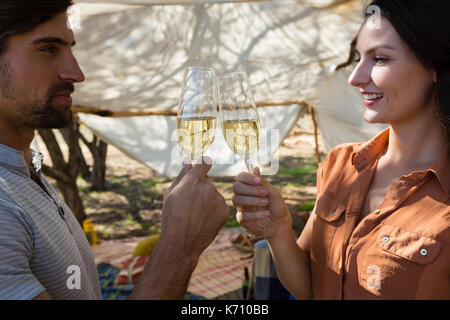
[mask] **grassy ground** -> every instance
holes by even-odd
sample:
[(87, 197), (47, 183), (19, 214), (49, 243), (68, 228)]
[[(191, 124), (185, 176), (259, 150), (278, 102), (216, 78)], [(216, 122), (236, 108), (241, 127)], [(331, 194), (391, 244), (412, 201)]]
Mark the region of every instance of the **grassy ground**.
[[(163, 193), (172, 182), (172, 180), (161, 175), (146, 166), (131, 159), (112, 146), (108, 146), (107, 168), (106, 177), (106, 191), (90, 191), (90, 185), (80, 177), (78, 182), (88, 218), (94, 223), (96, 231), (100, 240), (119, 239), (137, 236), (146, 236), (160, 232)], [(312, 124), (307, 116), (300, 120), (296, 127), (280, 148), (280, 169), (277, 175), (265, 177), (269, 182), (280, 189), (292, 214), (296, 214), (311, 210), (314, 205), (316, 190), (316, 178), (317, 162), (314, 151), (314, 136), (308, 132), (312, 132)], [(231, 202), (234, 177), (213, 177), (211, 178), (225, 198), (230, 208), (230, 216), (225, 226), (230, 227), (238, 226), (235, 216), (236, 211)], [(86, 156), (88, 163), (90, 158)]]

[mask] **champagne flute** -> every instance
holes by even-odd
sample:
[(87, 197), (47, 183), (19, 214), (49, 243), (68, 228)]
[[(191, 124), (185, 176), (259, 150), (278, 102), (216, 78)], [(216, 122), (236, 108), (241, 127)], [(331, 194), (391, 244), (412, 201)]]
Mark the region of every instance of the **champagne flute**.
[(226, 143), (234, 153), (244, 157), (247, 170), (252, 173), (257, 165), (257, 154), (260, 144), (261, 134), (260, 121), (256, 106), (246, 73), (240, 71), (231, 73), (221, 77), (219, 81), (220, 90), (219, 97), (219, 104), (223, 133)]
[(202, 157), (204, 152), (210, 147), (215, 138), (217, 107), (215, 95), (215, 74), (213, 70), (209, 68), (195, 67), (189, 67), (185, 69), (183, 84), (180, 94), (176, 125), (177, 129), (177, 137), (179, 146), (190, 158), (193, 163), (197, 158)]
[[(220, 78), (219, 83), (220, 88), (219, 93), (219, 107), (223, 133), (226, 142), (230, 149), (236, 154), (244, 157), (246, 166), (249, 172), (254, 173), (254, 169), (259, 166), (257, 163), (257, 153), (260, 144), (261, 128), (260, 121), (256, 106), (246, 73), (241, 71), (228, 74)], [(252, 239), (256, 239), (260, 237), (247, 230), (247, 236)], [(263, 232), (266, 227), (265, 223), (261, 222), (257, 225)], [(253, 210), (260, 211), (265, 209), (256, 206)]]

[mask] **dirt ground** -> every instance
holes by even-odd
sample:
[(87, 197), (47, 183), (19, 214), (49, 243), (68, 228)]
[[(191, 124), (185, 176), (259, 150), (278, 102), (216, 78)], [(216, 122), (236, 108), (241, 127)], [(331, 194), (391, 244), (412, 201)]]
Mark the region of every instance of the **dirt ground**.
[[(119, 239), (141, 236), (145, 236), (160, 232), (163, 193), (173, 181), (165, 177), (148, 167), (130, 158), (110, 144), (107, 152), (106, 191), (91, 191), (89, 183), (80, 178), (78, 180), (80, 191), (88, 218), (94, 223), (96, 231), (100, 240)], [(317, 161), (314, 149), (313, 125), (309, 115), (305, 115), (297, 124), (280, 147), (280, 169), (278, 174), (266, 177), (269, 182), (279, 188), (283, 195), (291, 212), (295, 214), (300, 214), (313, 206), (316, 194), (316, 177)], [(238, 227), (235, 217), (236, 210), (231, 202), (234, 177), (213, 177), (211, 178), (225, 198), (230, 208), (230, 216), (225, 227)], [(319, 144), (322, 160), (325, 158), (324, 148), (319, 138)], [(88, 150), (83, 149), (88, 164), (92, 164)], [(45, 154), (46, 150), (42, 145), (38, 148)], [(51, 164), (46, 156), (46, 163)], [(49, 181), (55, 186), (55, 181)]]

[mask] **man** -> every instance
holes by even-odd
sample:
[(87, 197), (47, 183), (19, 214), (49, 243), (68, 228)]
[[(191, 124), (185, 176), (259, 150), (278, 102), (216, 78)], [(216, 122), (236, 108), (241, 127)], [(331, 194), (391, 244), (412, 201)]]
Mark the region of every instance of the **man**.
[[(96, 268), (88, 242), (73, 214), (41, 174), (42, 155), (29, 149), (36, 128), (60, 128), (68, 125), (72, 119), (70, 94), (74, 91), (74, 84), (85, 80), (71, 49), (75, 43), (73, 33), (68, 25), (66, 12), (72, 0), (1, 0), (0, 5), (0, 299), (100, 299), (101, 295)], [(176, 180), (166, 192), (163, 207), (162, 232), (159, 240), (139, 281), (131, 295), (130, 299), (182, 299), (191, 275), (203, 250), (211, 243), (228, 216), (229, 211), (224, 199), (206, 175), (211, 166), (205, 163), (185, 166)], [(70, 280), (76, 273), (79, 277), (79, 282)]]

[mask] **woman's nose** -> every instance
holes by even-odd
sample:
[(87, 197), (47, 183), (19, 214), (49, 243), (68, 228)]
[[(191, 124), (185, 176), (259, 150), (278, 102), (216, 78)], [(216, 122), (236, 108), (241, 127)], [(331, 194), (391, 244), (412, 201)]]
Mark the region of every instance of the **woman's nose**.
[(360, 61), (353, 71), (348, 80), (348, 83), (353, 86), (357, 87), (361, 87), (370, 83), (371, 79), (371, 70), (370, 66), (369, 66), (361, 61)]

